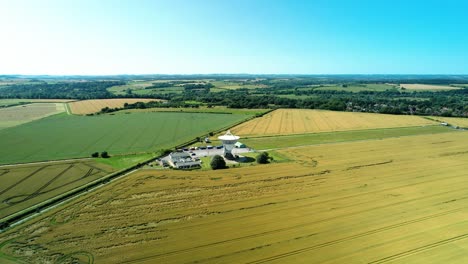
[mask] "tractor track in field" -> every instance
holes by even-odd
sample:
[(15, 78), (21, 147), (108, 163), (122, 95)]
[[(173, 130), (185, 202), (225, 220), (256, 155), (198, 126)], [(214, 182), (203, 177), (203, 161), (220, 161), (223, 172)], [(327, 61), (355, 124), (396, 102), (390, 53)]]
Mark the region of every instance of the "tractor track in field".
[(13, 188), (20, 184), (26, 180), (30, 178), (47, 167), (49, 167), (49, 165), (45, 165), (37, 169), (26, 176), (17, 182), (11, 185), (5, 189), (1, 191), (0, 190), (0, 195), (1, 195)]
[(377, 260), (369, 262), (369, 264), (375, 264), (384, 263), (402, 258), (428, 250), (454, 242), (466, 239), (468, 238), (468, 233), (465, 233), (465, 234), (442, 240), (426, 245), (409, 250), (396, 254)]
[[(458, 212), (466, 208), (465, 206), (460, 208), (454, 209), (444, 212), (419, 218), (380, 228), (354, 235), (330, 241), (312, 246), (308, 247), (269, 257), (250, 262), (247, 263), (252, 264), (257, 264), (264, 263), (268, 262), (303, 253), (309, 251), (344, 242), (366, 236), (375, 234), (397, 228), (405, 226), (410, 224), (417, 223), (424, 221)], [(399, 256), (404, 253), (401, 253), (372, 262), (369, 263), (383, 263), (382, 261), (386, 262), (392, 260), (393, 256)], [(458, 237), (468, 238), (468, 233)], [(438, 245), (439, 241), (430, 245), (434, 244)], [(412, 250), (406, 252), (412, 252)], [(426, 247), (421, 247), (422, 249)]]
[[(56, 190), (72, 184), (77, 182), (85, 178), (101, 173), (108, 173), (101, 170), (94, 172), (95, 168), (89, 168), (89, 169), (84, 175), (80, 177), (75, 180), (68, 182), (64, 184), (51, 189), (47, 191), (41, 192), (42, 190), (46, 188), (70, 169), (74, 167), (74, 163), (67, 168), (59, 174), (42, 186), (32, 194), (28, 195), (13, 196), (6, 199), (2, 202), (11, 205), (12, 205), (20, 203), (26, 201), (35, 197), (39, 195), (42, 195)], [(9, 202), (10, 200), (16, 198), (21, 197), (23, 196), (27, 196), (26, 198), (20, 201), (13, 202)], [(0, 211), (7, 209), (8, 208), (2, 208)]]
[[(127, 261), (124, 263), (136, 263), (156, 258), (164, 257), (192, 251), (203, 248), (239, 241), (246, 239), (260, 237), (285, 231), (292, 230), (302, 227), (332, 220), (364, 213), (369, 211), (376, 210), (421, 200), (454, 192), (454, 190), (447, 191), (422, 197), (415, 198), (375, 207), (365, 209), (322, 219), (287, 227), (235, 238), (201, 245), (195, 247), (172, 251), (142, 258)], [(467, 208), (466, 206), (459, 208), (417, 219), (404, 222), (355, 235), (353, 236), (327, 242), (298, 250), (259, 260), (249, 263), (264, 263), (273, 260), (295, 255), (315, 249), (327, 246), (368, 235), (400, 227), (408, 224), (415, 223), (460, 211)], [(262, 214), (269, 214), (273, 211), (270, 211)], [(244, 218), (245, 217), (237, 217), (234, 219)], [(465, 190), (465, 188), (461, 188), (458, 190)], [(309, 206), (307, 204), (299, 207)], [(356, 206), (354, 204), (350, 206)], [(282, 209), (275, 211), (281, 211)], [(346, 199), (342, 197), (341, 199)], [(251, 217), (252, 215), (247, 216)]]
[[(56, 180), (63, 175), (69, 170), (74, 167), (74, 164), (72, 164), (70, 165), (58, 174), (48, 181), (38, 189), (31, 194), (27, 195), (23, 195), (13, 196), (3, 200), (3, 203), (5, 203), (9, 205), (12, 205), (20, 203), (33, 198), (42, 193), (41, 192), (41, 191), (48, 187), (51, 184)], [(20, 197), (24, 197), (22, 196), (27, 196), (23, 199), (18, 201), (10, 202), (10, 200)], [(5, 209), (7, 208), (2, 208)]]

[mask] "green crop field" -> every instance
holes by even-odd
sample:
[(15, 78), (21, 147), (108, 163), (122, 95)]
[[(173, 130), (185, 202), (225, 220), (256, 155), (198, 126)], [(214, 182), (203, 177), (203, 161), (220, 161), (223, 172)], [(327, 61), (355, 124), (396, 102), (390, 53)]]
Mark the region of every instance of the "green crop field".
[(108, 92), (109, 91), (115, 94), (125, 94), (128, 89), (132, 90), (132, 92), (136, 91), (137, 90), (143, 90), (147, 87), (151, 86), (155, 81), (140, 81), (134, 80), (136, 81), (132, 81), (125, 85), (121, 85), (115, 86), (108, 88)]
[(54, 162), (26, 165), (4, 166), (0, 167), (0, 175), (1, 179), (0, 188), (0, 219), (39, 203), (77, 187), (102, 177), (115, 170), (112, 167), (89, 160), (89, 161)]
[(148, 152), (153, 152), (180, 144), (213, 131), (233, 124), (249, 117), (249, 115), (227, 114), (155, 112), (127, 113), (121, 113), (92, 116), (78, 116), (62, 114), (49, 117), (15, 127), (0, 130), (0, 164), (4, 164), (83, 157), (88, 157), (95, 152), (108, 151), (110, 155), (117, 154)]
[(117, 95), (122, 95), (127, 94), (127, 91), (130, 90), (135, 94), (142, 95), (159, 94), (176, 93), (181, 93), (184, 89), (183, 87), (179, 86), (167, 87), (161, 88), (145, 89), (150, 86), (154, 83), (167, 82), (165, 81), (152, 80), (154, 81), (132, 81), (125, 85), (121, 85), (108, 88), (108, 92), (109, 91)]

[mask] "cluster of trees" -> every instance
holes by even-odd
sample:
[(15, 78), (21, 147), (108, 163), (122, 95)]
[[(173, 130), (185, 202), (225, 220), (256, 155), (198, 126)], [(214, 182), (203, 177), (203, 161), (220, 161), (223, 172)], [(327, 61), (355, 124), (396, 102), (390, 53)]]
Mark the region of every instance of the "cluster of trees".
[(226, 163), (223, 157), (219, 155), (214, 155), (211, 160), (210, 165), (213, 170), (222, 169), (226, 168)]
[(270, 154), (267, 152), (263, 152), (259, 154), (258, 154), (256, 158), (256, 162), (259, 164), (266, 164), (270, 162), (270, 161), (274, 159), (268, 155)]
[(102, 158), (108, 158), (110, 157), (107, 151), (104, 151), (100, 153), (96, 152), (92, 153), (91, 156), (92, 157), (96, 158), (100, 156)]
[(115, 96), (107, 90), (107, 89), (113, 86), (126, 84), (125, 82), (119, 81), (86, 81), (82, 82), (77, 82), (39, 83), (26, 83), (3, 86), (0, 90), (0, 98), (38, 99), (90, 99), (111, 98)]
[(125, 103), (123, 107), (124, 108), (113, 108), (105, 107), (101, 109), (100, 113), (109, 113), (118, 111), (122, 110), (135, 109), (159, 108), (198, 108), (201, 106), (198, 104), (192, 104), (186, 103), (183, 101), (149, 101), (151, 102), (147, 102)]
[[(211, 160), (210, 165), (213, 170), (222, 169), (226, 168), (226, 162), (223, 157), (219, 155), (214, 155)], [(273, 157), (269, 156), (269, 153), (267, 152), (260, 152), (256, 157), (256, 159), (255, 159), (258, 164), (266, 164), (273, 160)]]

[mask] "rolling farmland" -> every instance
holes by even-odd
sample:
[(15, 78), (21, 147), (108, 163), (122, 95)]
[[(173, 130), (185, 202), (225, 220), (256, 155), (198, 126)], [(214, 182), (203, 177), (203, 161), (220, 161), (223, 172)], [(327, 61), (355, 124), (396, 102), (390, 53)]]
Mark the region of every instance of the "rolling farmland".
[(113, 108), (119, 108), (123, 107), (126, 102), (130, 104), (138, 102), (143, 102), (158, 101), (158, 99), (141, 99), (129, 98), (127, 99), (101, 99), (89, 100), (77, 101), (69, 103), (70, 108), (72, 113), (80, 115), (96, 113), (101, 111), (101, 109), (106, 107)]
[(46, 260), (53, 262), (71, 262), (75, 259), (85, 263), (389, 263), (429, 263), (465, 263), (468, 259), (465, 249), (468, 245), (467, 222), (468, 208), (466, 202), (468, 184), (466, 180), (468, 145), (468, 132), (458, 132), (359, 142), (350, 142), (280, 150), (280, 153), (297, 161), (217, 171), (194, 171), (142, 170), (78, 199), (64, 207), (54, 209), (26, 225), (17, 227), (2, 234), (0, 254), (9, 258), (27, 262)]
[(284, 135), (310, 133), (367, 129), (397, 127), (401, 127), (433, 125), (438, 123), (416, 116), (403, 116), (363, 113), (341, 112), (314, 110), (292, 109), (279, 109), (261, 117), (239, 125), (232, 129), (232, 133), (242, 136)]
[(0, 188), (0, 219), (39, 203), (53, 197), (64, 193), (79, 186), (97, 179), (113, 171), (112, 167), (90, 161), (70, 161), (68, 162), (61, 162), (23, 165), (9, 166), (0, 166), (0, 173), (1, 181)]
[(121, 113), (92, 116), (84, 116), (60, 114), (7, 129), (0, 130), (0, 164), (16, 163), (85, 157), (89, 157), (94, 152), (108, 151), (110, 155), (131, 153), (154, 152), (167, 148), (171, 148), (214, 130), (226, 127), (249, 117), (249, 115), (241, 114), (176, 113), (166, 112), (142, 112), (140, 113)]
[(33, 104), (29, 104), (4, 108), (0, 108), (0, 130), (6, 128), (15, 126), (29, 122), (49, 116), (57, 114), (65, 111), (64, 103), (35, 103)]

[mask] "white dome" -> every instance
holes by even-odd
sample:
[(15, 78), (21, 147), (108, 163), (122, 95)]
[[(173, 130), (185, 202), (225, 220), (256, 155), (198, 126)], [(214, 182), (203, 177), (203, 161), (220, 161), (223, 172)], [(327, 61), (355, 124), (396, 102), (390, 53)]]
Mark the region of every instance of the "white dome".
[(232, 133), (228, 130), (225, 135), (219, 136), (218, 139), (224, 141), (230, 141), (237, 140), (241, 137), (233, 135)]

